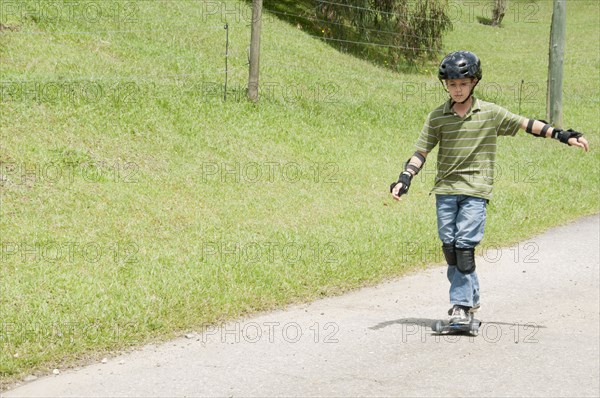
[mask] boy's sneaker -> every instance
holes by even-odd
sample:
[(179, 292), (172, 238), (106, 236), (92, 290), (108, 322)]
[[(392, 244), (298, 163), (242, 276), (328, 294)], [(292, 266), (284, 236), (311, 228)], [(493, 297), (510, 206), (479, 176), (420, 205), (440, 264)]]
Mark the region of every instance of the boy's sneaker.
[(450, 316), (449, 323), (454, 324), (466, 324), (470, 322), (471, 318), (469, 314), (469, 310), (467, 307), (463, 307), (458, 305), (454, 305), (448, 312)]
[(480, 303), (478, 303), (474, 305), (475, 306), (469, 309), (469, 313), (472, 314), (476, 313), (480, 308)]

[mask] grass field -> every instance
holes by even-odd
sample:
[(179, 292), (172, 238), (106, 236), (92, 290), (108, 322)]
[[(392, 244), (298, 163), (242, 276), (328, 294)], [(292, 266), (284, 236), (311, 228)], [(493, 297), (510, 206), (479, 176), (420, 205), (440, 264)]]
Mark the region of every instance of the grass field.
[[(46, 2), (1, 0), (0, 37), (0, 226), (1, 382), (5, 385), (25, 375), (98, 359), (106, 354), (153, 341), (160, 341), (209, 324), (373, 284), (442, 260), (437, 236), (433, 195), (429, 195), (435, 173), (435, 162), (429, 162), (401, 204), (391, 200), (387, 189), (408, 157), (427, 113), (445, 99), (432, 63), (404, 75), (338, 51), (272, 14), (264, 17), (261, 53), (261, 102), (252, 105), (244, 99), (250, 14), (247, 3), (234, 1), (57, 1), (45, 9)], [(568, 4), (564, 94), (564, 126), (586, 133), (593, 149), (587, 154), (551, 140), (537, 140), (523, 133), (500, 141), (495, 189), (481, 250), (514, 244), (548, 228), (599, 211), (600, 53), (599, 2), (575, 1)], [(444, 49), (472, 49), (483, 61), (484, 79), (478, 87), (479, 96), (530, 117), (544, 118), (551, 1), (512, 1), (501, 30), (480, 24), (476, 16), (486, 16), (487, 2), (452, 2), (454, 29), (445, 39)], [(229, 23), (228, 96), (224, 102), (225, 22)], [(515, 261), (535, 254), (524, 249)]]

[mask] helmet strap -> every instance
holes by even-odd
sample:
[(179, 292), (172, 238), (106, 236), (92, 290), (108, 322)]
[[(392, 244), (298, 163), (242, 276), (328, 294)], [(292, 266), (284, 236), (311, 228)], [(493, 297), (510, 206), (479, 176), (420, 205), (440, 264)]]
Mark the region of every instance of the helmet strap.
[(466, 103), (472, 96), (473, 93), (475, 88), (479, 82), (479, 78), (476, 83), (474, 85), (470, 91), (470, 92), (467, 98), (462, 102), (460, 103), (462, 104)]
[(468, 96), (464, 101), (458, 103), (463, 104), (464, 104), (471, 98), (473, 91), (472, 89), (470, 93)]

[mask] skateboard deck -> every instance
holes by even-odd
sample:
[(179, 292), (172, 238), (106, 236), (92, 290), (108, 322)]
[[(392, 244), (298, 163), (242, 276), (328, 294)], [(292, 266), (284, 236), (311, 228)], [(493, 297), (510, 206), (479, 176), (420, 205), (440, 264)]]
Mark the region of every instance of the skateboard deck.
[(469, 323), (450, 323), (446, 321), (439, 320), (434, 322), (431, 328), (435, 332), (441, 334), (449, 334), (466, 333), (474, 336), (478, 335), (480, 324), (481, 326), (481, 321), (476, 319), (472, 319)]

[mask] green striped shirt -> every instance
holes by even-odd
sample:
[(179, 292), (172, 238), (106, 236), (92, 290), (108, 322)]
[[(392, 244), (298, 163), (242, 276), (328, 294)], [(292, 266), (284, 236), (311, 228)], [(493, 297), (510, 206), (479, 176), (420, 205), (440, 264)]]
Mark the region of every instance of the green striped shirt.
[(523, 118), (510, 112), (495, 104), (479, 100), (473, 97), (473, 105), (466, 115), (462, 118), (452, 110), (450, 100), (437, 108), (429, 114), (416, 144), (417, 151), (430, 152), (435, 146), (439, 144), (437, 163), (437, 175), (432, 192), (440, 194), (462, 194), (491, 200), (496, 153), (496, 142), (498, 136), (513, 136), (517, 133)]

